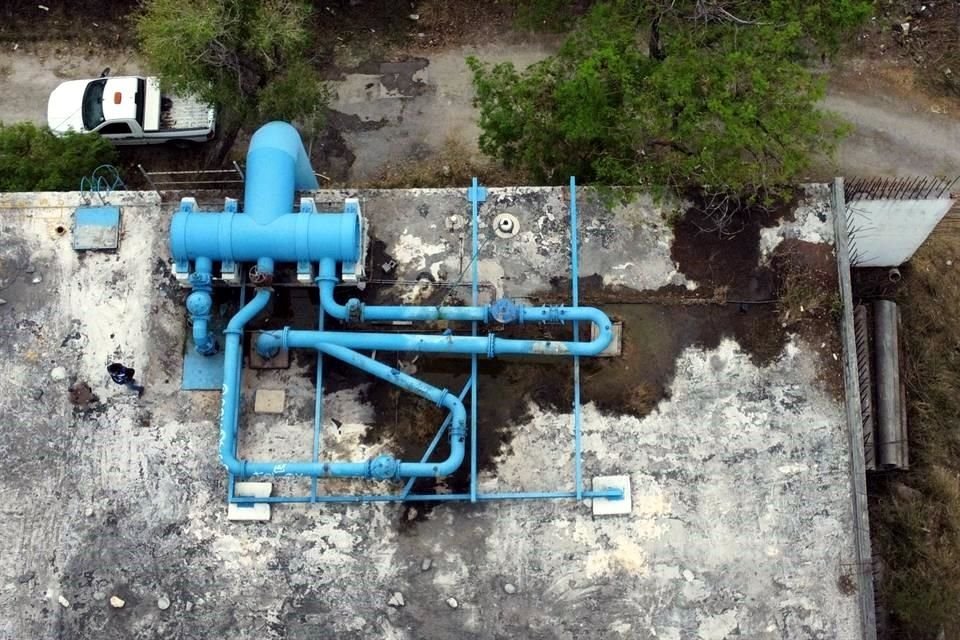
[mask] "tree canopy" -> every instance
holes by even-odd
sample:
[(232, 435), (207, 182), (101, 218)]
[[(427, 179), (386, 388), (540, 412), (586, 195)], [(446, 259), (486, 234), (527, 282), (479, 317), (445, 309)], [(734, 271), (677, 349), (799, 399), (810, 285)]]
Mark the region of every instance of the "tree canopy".
[(556, 54), (520, 72), (510, 62), (491, 66), (469, 57), (480, 110), (481, 149), (509, 166), (529, 170), (540, 180), (557, 183), (573, 173), (588, 181), (611, 184), (644, 184), (681, 190), (693, 187), (754, 198), (773, 195), (808, 167), (814, 154), (831, 151), (843, 129), (830, 123), (815, 106), (823, 94), (823, 83), (804, 66), (810, 57), (832, 52), (845, 34), (866, 16), (870, 5), (863, 0), (719, 0), (621, 1), (597, 3), (581, 21)]
[(42, 128), (30, 123), (7, 125), (0, 124), (0, 191), (48, 191), (77, 190), (83, 176), (91, 174), (98, 165), (115, 162), (117, 152), (107, 140), (96, 134), (69, 133), (61, 137), (54, 136), (47, 127)]
[(179, 92), (195, 94), (219, 107), (228, 131), (224, 136), (230, 144), (242, 125), (275, 119), (296, 120), (309, 128), (318, 126), (330, 93), (310, 59), (312, 7), (307, 3), (297, 0), (147, 0), (136, 24), (142, 51), (150, 67), (168, 87)]

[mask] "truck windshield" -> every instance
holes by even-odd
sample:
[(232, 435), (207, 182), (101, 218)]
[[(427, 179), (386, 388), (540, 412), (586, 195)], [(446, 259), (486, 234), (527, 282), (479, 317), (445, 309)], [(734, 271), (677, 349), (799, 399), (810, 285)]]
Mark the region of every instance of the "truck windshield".
[(98, 125), (104, 121), (104, 116), (102, 102), (106, 79), (99, 79), (93, 81), (88, 84), (84, 92), (82, 103), (82, 118), (84, 129), (89, 130), (95, 129)]

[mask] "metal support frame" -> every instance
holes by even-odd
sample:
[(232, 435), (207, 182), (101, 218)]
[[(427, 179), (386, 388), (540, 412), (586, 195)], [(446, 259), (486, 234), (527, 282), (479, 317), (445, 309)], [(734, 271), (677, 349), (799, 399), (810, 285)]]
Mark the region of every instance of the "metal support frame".
[[(458, 396), (460, 402), (470, 398), (470, 475), (468, 492), (447, 494), (413, 493), (415, 478), (408, 478), (399, 493), (381, 494), (324, 494), (318, 492), (318, 478), (311, 478), (309, 495), (281, 495), (265, 497), (238, 496), (234, 490), (235, 483), (244, 479), (230, 472), (228, 486), (228, 502), (232, 504), (271, 503), (360, 503), (383, 502), (463, 501), (478, 502), (505, 500), (532, 500), (601, 498), (609, 500), (624, 499), (623, 490), (616, 489), (584, 490), (582, 475), (581, 409), (580, 392), (579, 356), (574, 357), (574, 385), (573, 420), (574, 440), (573, 491), (534, 491), (480, 492), (478, 485), (477, 437), (478, 376), (478, 353), (472, 353), (470, 374)], [(479, 236), (480, 208), (488, 193), (474, 178), (467, 194), (472, 216), (472, 302), (475, 307), (479, 304)], [(571, 177), (570, 184), (571, 271), (573, 309), (579, 306), (579, 275), (576, 192), (575, 178)], [(323, 383), (323, 352), (317, 352), (316, 403), (313, 436), (312, 461), (317, 463), (322, 447)], [(420, 459), (421, 464), (428, 460), (450, 427), (452, 412), (446, 418)], [(471, 321), (471, 337), (478, 337), (478, 320)], [(579, 342), (579, 322), (573, 321), (574, 342)], [(322, 307), (319, 311), (319, 330), (323, 331), (324, 313)], [(236, 453), (239, 439), (233, 444)]]

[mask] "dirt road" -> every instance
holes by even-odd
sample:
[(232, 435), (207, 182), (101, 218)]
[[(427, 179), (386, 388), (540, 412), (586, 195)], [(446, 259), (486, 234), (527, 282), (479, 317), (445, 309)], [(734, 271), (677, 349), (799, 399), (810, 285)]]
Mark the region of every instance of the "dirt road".
[[(338, 176), (346, 182), (373, 179), (384, 164), (419, 160), (441, 149), (448, 139), (456, 139), (475, 152), (478, 134), (470, 75), (463, 59), (469, 54), (493, 62), (512, 60), (521, 68), (551, 54), (559, 40), (547, 37), (519, 39), (514, 34), (500, 42), (480, 46), (459, 46), (408, 54), (405, 61), (365, 62), (356, 69), (344, 69), (334, 85), (339, 96), (332, 102), (334, 136), (344, 148), (340, 157), (348, 158)], [(822, 107), (839, 115), (853, 126), (852, 134), (842, 143), (835, 163), (824, 163), (807, 177), (819, 181), (835, 175), (948, 175), (960, 172), (960, 101), (930, 98), (916, 87), (909, 68), (850, 60), (832, 73), (829, 92)], [(137, 73), (140, 65), (133, 52), (124, 49), (109, 54), (80, 55), (49, 45), (30, 44), (15, 51), (8, 49), (0, 52), (0, 122), (28, 120), (44, 124), (47, 95), (63, 79), (97, 76), (107, 65), (116, 73)]]
[(25, 120), (46, 125), (46, 106), (49, 95), (56, 86), (67, 80), (96, 77), (109, 66), (113, 75), (136, 73), (139, 68), (138, 61), (130, 50), (108, 50), (101, 53), (89, 52), (87, 54), (63, 51), (66, 45), (51, 45), (28, 43), (13, 50), (9, 44), (0, 54), (0, 122), (8, 124)]
[(839, 174), (846, 175), (955, 175), (960, 173), (960, 100), (929, 96), (917, 83), (911, 68), (896, 64), (880, 64), (854, 60), (847, 63), (832, 75), (824, 108), (839, 115), (853, 126), (853, 131), (840, 147), (837, 159)]

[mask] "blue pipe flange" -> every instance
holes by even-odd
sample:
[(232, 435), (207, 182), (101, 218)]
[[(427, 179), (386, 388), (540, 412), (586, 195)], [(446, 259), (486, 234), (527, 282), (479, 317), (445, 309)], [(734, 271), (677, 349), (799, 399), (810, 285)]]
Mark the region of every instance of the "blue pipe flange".
[(496, 321), (502, 324), (509, 324), (517, 321), (520, 316), (519, 306), (511, 300), (507, 298), (501, 298), (493, 303), (490, 307), (490, 314)]
[(346, 322), (360, 322), (362, 319), (364, 306), (358, 299), (354, 298), (347, 301), (346, 306)]
[(382, 455), (375, 458), (369, 462), (369, 469), (370, 477), (377, 479), (386, 480), (396, 478), (399, 466), (397, 460), (393, 457), (389, 455)]

